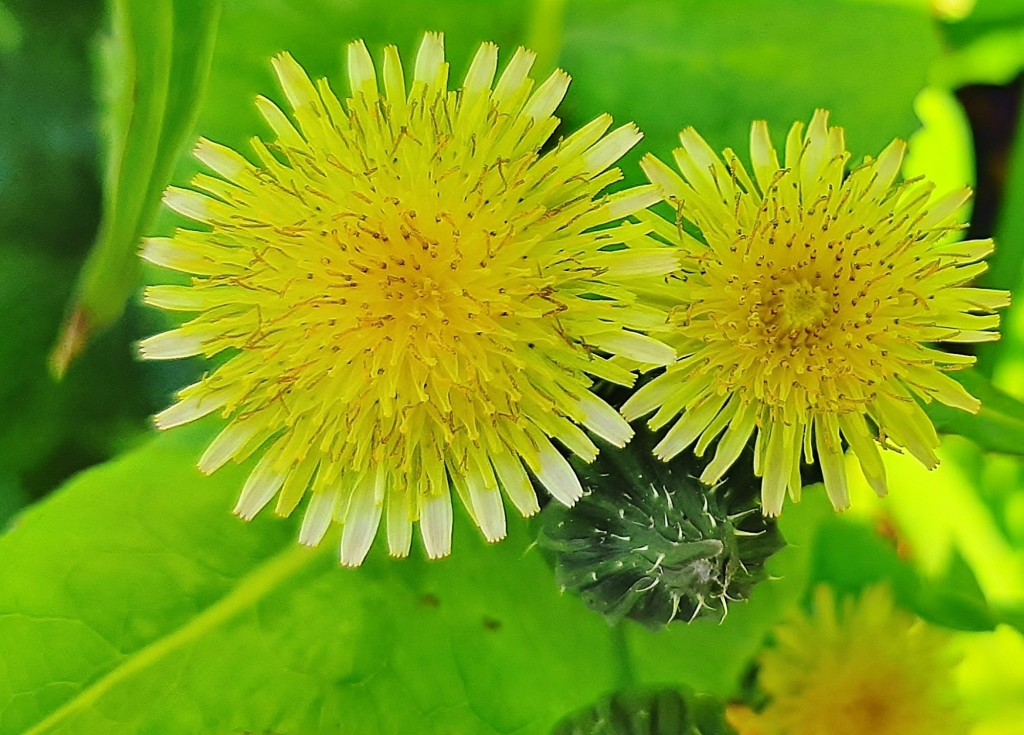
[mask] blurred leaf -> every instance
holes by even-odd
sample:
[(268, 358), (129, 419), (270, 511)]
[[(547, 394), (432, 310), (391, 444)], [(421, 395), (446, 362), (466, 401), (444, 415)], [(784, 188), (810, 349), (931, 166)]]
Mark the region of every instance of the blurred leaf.
[(145, 426), (142, 417), (152, 410), (141, 386), (140, 366), (128, 356), (124, 325), (108, 333), (64, 381), (57, 385), (46, 370), (46, 356), (64, 308), (65, 295), (74, 277), (74, 261), (68, 257), (58, 258), (39, 248), (0, 245), (0, 272), (4, 275), (0, 292), (0, 394), (0, 404), (5, 408), (0, 418), (0, 495), (9, 495), (0, 501), (0, 530), (21, 505), (51, 490), (70, 474), (109, 457), (126, 440)]
[(950, 374), (983, 404), (977, 414), (971, 414), (933, 401), (924, 407), (939, 432), (957, 434), (969, 438), (985, 450), (1024, 456), (1024, 403), (1002, 391), (974, 369)]
[(1004, 22), (1016, 19), (1024, 20), (1024, 4), (1019, 0), (969, 0), (972, 7), (968, 20), (973, 23), (996, 22)]
[[(612, 112), (621, 123), (633, 119), (647, 135), (641, 147), (665, 158), (678, 144), (678, 132), (686, 126), (695, 126), (716, 151), (731, 145), (745, 160), (752, 120), (767, 119), (776, 141), (781, 141), (794, 121), (808, 121), (815, 108), (832, 109), (834, 124), (844, 127), (854, 159), (876, 154), (895, 137), (906, 138), (917, 126), (913, 111), (913, 99), (925, 85), (929, 66), (940, 49), (932, 21), (923, 8), (840, 2), (725, 0), (714, 2), (663, 0), (578, 0), (569, 7), (562, 64), (576, 78), (566, 105), (574, 125), (604, 112)], [(635, 165), (626, 164), (627, 177), (636, 177)]]
[(951, 585), (963, 584), (956, 568), (960, 558), (967, 564), (985, 598), (1001, 619), (1009, 620), (1007, 613), (1024, 606), (1024, 552), (1004, 534), (992, 508), (979, 492), (976, 482), (966, 470), (963, 455), (980, 455), (980, 450), (972, 443), (956, 436), (946, 436), (938, 453), (941, 461), (937, 469), (929, 470), (909, 455), (884, 451), (883, 456), (889, 480), (890, 494), (883, 499), (876, 498), (859, 471), (851, 472), (852, 513), (869, 517), (895, 539), (900, 556), (916, 569), (924, 580), (952, 580)]
[(0, 328), (5, 336), (0, 341), (0, 405), (5, 407), (4, 416), (0, 418), (0, 530), (29, 497), (23, 482), (23, 475), (43, 459), (58, 441), (63, 428), (55, 418), (61, 397), (51, 386), (45, 368), (43, 356), (52, 338), (52, 325), (59, 317), (62, 307), (61, 291), (48, 286), (68, 281), (71, 276), (71, 264), (65, 259), (59, 259), (25, 248), (0, 246), (0, 269), (5, 283), (0, 292)]
[[(560, 594), (523, 521), (512, 520), (509, 540), (487, 547), (466, 518), (458, 519), (453, 557), (439, 562), (388, 559), (379, 545), (361, 570), (339, 569), (333, 548), (311, 550), (294, 544), (295, 524), (265, 517), (248, 526), (228, 513), (244, 475), (237, 466), (206, 479), (195, 470), (194, 461), (212, 426), (208, 424), (167, 434), (112, 463), (83, 474), (61, 492), (31, 509), (0, 542), (0, 669), (0, 733), (265, 732), (321, 733), (546, 732), (565, 712), (595, 701), (628, 675), (635, 687), (686, 679), (717, 688), (733, 690), (738, 682), (722, 680), (723, 672), (739, 673), (769, 626), (791, 606), (806, 582), (807, 551), (778, 554), (783, 581), (763, 584), (764, 594), (732, 613), (727, 623), (659, 637), (631, 625), (625, 641), (573, 597)], [(793, 528), (795, 537), (806, 540), (814, 527)]]
[[(950, 90), (936, 86), (928, 86), (915, 97), (914, 108), (922, 124), (921, 128), (910, 137), (902, 174), (906, 180), (923, 175), (935, 184), (937, 196), (965, 187), (974, 187), (976, 177), (972, 135), (969, 121), (960, 103)], [(965, 204), (958, 213), (958, 222), (969, 221), (973, 201)], [(961, 237), (960, 233), (953, 233), (951, 237)]]
[(957, 21), (942, 25), (948, 49), (936, 62), (933, 72), (933, 82), (951, 89), (973, 84), (1004, 85), (1011, 83), (1024, 66), (1024, 4), (1018, 0), (941, 0), (935, 4), (940, 11), (944, 6), (956, 12), (945, 14)]
[(72, 289), (79, 258), (85, 254), (101, 214), (96, 169), (95, 111), (90, 94), (89, 54), (103, 13), (99, 3), (92, 0), (54, 0), (43, 4), (18, 0), (7, 3), (23, 32), (19, 48), (0, 57), (0, 192), (0, 334), (0, 459), (0, 529), (19, 508), (57, 486), (69, 475), (110, 456), (144, 426), (143, 417), (154, 409), (143, 385), (140, 367), (128, 352), (129, 327), (122, 323), (102, 338), (63, 383), (56, 385), (49, 375), (46, 362)]
[(557, 67), (557, 61), (563, 44), (568, 0), (530, 0), (532, 7), (529, 24), (526, 33), (526, 47), (536, 53), (537, 57), (533, 72), (538, 76), (549, 74)]
[(106, 110), (107, 159), (104, 180), (104, 215), (97, 241), (80, 274), (77, 294), (52, 358), (52, 369), (61, 376), (95, 332), (106, 328), (122, 314), (126, 301), (138, 287), (137, 244), (150, 224), (162, 191), (167, 186), (180, 150), (189, 139), (196, 116), (197, 105), (209, 68), (220, 9), (220, 0), (155, 0), (143, 3), (116, 0), (111, 7), (113, 30), (105, 45), (102, 65)]
[(6, 53), (17, 49), (22, 40), (22, 31), (20, 25), (17, 20), (8, 8), (2, 3), (0, 3), (0, 53)]
[(20, 1), (5, 3), (20, 30), (21, 44), (0, 55), (0, 205), (0, 242), (45, 251), (44, 255), (76, 255), (84, 252), (96, 228), (99, 200), (95, 169), (96, 146), (87, 51), (99, 21), (101, 0), (55, 0), (45, 3)]
[(962, 630), (992, 630), (996, 624), (996, 618), (990, 610), (971, 570), (962, 560), (952, 565), (946, 578), (923, 581), (915, 570), (899, 558), (895, 549), (865, 525), (836, 518), (822, 528), (815, 553), (814, 581), (825, 583), (841, 592), (858, 593), (866, 587), (885, 582), (891, 585), (895, 598), (905, 607), (936, 624)]
[(961, 20), (943, 25), (943, 29), (948, 41), (954, 49), (961, 48), (992, 34), (1008, 28), (1024, 26), (1024, 4), (1017, 0), (943, 0), (944, 4), (970, 6), (970, 12), (965, 15), (960, 13)]
[(1024, 658), (1024, 634), (1005, 626), (1001, 626), (991, 633), (956, 636), (956, 645), (963, 659), (956, 673), (965, 713), (978, 723), (971, 731), (971, 735), (1019, 735), (1024, 716), (1024, 667), (1020, 666)]
[(936, 61), (932, 77), (934, 83), (952, 89), (972, 84), (1005, 85), (1011, 83), (1024, 67), (1024, 18), (1018, 27), (999, 25), (962, 47), (951, 50)]

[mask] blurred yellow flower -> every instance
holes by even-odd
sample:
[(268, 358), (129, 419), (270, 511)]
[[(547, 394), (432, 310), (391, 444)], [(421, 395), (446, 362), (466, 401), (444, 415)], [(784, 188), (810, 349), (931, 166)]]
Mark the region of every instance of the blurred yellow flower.
[[(798, 501), (801, 488), (800, 459), (820, 462), (828, 495), (837, 510), (850, 505), (842, 443), (848, 442), (874, 491), (883, 496), (888, 489), (879, 447), (902, 447), (928, 467), (935, 467), (938, 437), (915, 396), (975, 412), (980, 403), (943, 371), (971, 365), (973, 357), (936, 350), (930, 343), (997, 340), (998, 308), (1008, 305), (1008, 293), (966, 286), (987, 267), (981, 260), (993, 250), (991, 240), (949, 242), (949, 234), (959, 228), (953, 216), (971, 193), (962, 189), (933, 202), (933, 184), (921, 179), (895, 183), (906, 151), (903, 141), (894, 141), (879, 156), (848, 172), (843, 129), (828, 126), (828, 112), (817, 111), (807, 130), (799, 122), (790, 129), (785, 148), (785, 167), (780, 166), (765, 123), (754, 123), (751, 138), (752, 178), (730, 149), (721, 160), (692, 128), (684, 131), (675, 158), (681, 176), (651, 155), (643, 159), (643, 169), (678, 213), (677, 225), (641, 215), (685, 254), (666, 341), (679, 352), (679, 361), (635, 393), (622, 411), (631, 420), (657, 410), (649, 425), (657, 430), (681, 414), (655, 451), (666, 460), (694, 443), (699, 456), (717, 439), (717, 451), (700, 479), (712, 485), (733, 464), (756, 429), (754, 470), (762, 478), (762, 504), (766, 515), (780, 514), (787, 490)], [(702, 242), (686, 231), (691, 224), (701, 232)]]
[(150, 286), (145, 300), (162, 309), (200, 313), (185, 325), (142, 341), (140, 350), (148, 360), (228, 353), (231, 358), (178, 395), (179, 402), (155, 418), (164, 429), (219, 411), (232, 420), (199, 461), (204, 473), (262, 451), (235, 510), (249, 519), (277, 495), (277, 512), (288, 515), (310, 491), (300, 541), (317, 545), (333, 520), (342, 524), (341, 561), (350, 566), (363, 562), (384, 514), (390, 553), (406, 556), (417, 519), (429, 557), (450, 553), (453, 487), (489, 541), (506, 535), (501, 488), (523, 515), (539, 509), (526, 468), (559, 500), (572, 505), (583, 489), (552, 437), (588, 462), (599, 452), (581, 426), (621, 447), (633, 432), (617, 412), (590, 391), (593, 376), (629, 386), (635, 377), (609, 355), (650, 366), (674, 361), (674, 351), (643, 332), (665, 321), (665, 313), (638, 301), (637, 293), (660, 283), (678, 264), (674, 251), (646, 238), (643, 226), (609, 226), (658, 200), (653, 185), (601, 196), (622, 174), (611, 166), (642, 137), (631, 123), (608, 133), (612, 120), (604, 115), (541, 154), (559, 121), (552, 114), (566, 92), (570, 77), (558, 70), (537, 87), (529, 76), (534, 54), (518, 49), (494, 84), (499, 50), (486, 43), (475, 56), (461, 89), (450, 91), (441, 35), (426, 35), (407, 86), (396, 48), (383, 50), (382, 89), (369, 53), (361, 41), (348, 46), (349, 97), (342, 105), (324, 79), (314, 84), (287, 53), (272, 62), (293, 112), (290, 118), (265, 97), (256, 102), (277, 138), (273, 143), (252, 140), (258, 163), (211, 141), (201, 140), (195, 155), (218, 175), (195, 177), (196, 191), (171, 188), (164, 199), (169, 207), (204, 226), (146, 242), (142, 256), (155, 264), (194, 275), (189, 286)]
[(831, 589), (823, 586), (817, 589), (811, 615), (799, 614), (775, 630), (775, 646), (761, 656), (758, 682), (769, 702), (758, 714), (745, 707), (733, 707), (727, 712), (730, 723), (740, 735), (957, 735), (968, 731), (955, 706), (955, 686), (947, 636), (912, 615), (894, 608), (888, 587), (866, 589), (858, 599), (847, 599), (839, 606)]

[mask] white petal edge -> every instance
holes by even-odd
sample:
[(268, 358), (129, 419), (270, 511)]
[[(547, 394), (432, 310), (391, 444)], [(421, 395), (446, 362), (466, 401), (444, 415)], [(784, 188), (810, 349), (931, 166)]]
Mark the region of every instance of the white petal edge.
[(230, 390), (222, 390), (215, 392), (206, 392), (196, 396), (191, 396), (183, 399), (154, 416), (154, 424), (160, 431), (186, 424), (204, 417), (226, 405), (234, 391)]
[(583, 423), (586, 427), (616, 447), (624, 447), (634, 435), (634, 430), (621, 414), (600, 398), (593, 394), (588, 392), (580, 399), (579, 406), (584, 415)]
[(249, 164), (247, 160), (232, 149), (202, 137), (198, 142), (194, 151), (195, 157), (212, 170), (227, 179), (233, 180), (246, 170)]
[(347, 68), (351, 92), (354, 96), (360, 93), (368, 95), (373, 95), (377, 93), (376, 74), (372, 59), (362, 40), (350, 43), (347, 49)]
[(235, 513), (245, 520), (252, 520), (260, 510), (262, 510), (282, 486), (286, 478), (286, 473), (280, 471), (273, 466), (278, 454), (271, 450), (267, 452), (249, 475), (244, 485), (239, 499), (234, 509)]
[(377, 470), (358, 483), (349, 501), (348, 508), (346, 512), (340, 549), (340, 560), (342, 565), (350, 567), (360, 566), (368, 553), (378, 529), (383, 509), (383, 488), (386, 475), (382, 467), (378, 466)]
[(583, 490), (578, 478), (568, 462), (549, 442), (545, 441), (541, 446), (538, 455), (537, 477), (553, 497), (568, 507), (572, 507), (583, 494)]
[(435, 560), (444, 557), (451, 553), (451, 544), (453, 516), (450, 495), (446, 493), (442, 495), (424, 499), (421, 504), (420, 511), (420, 527), (425, 549), (428, 557)]
[(186, 333), (181, 329), (175, 329), (141, 340), (138, 344), (138, 352), (143, 359), (154, 360), (174, 360), (202, 354), (203, 350), (203, 341), (198, 335)]
[(244, 423), (234, 422), (230, 424), (218, 434), (208, 446), (198, 463), (198, 467), (201, 472), (208, 475), (213, 473), (233, 458), (252, 439), (257, 435), (259, 428), (257, 422), (250, 421)]
[(308, 546), (315, 546), (320, 543), (327, 531), (333, 518), (338, 494), (337, 487), (326, 491), (313, 493), (307, 506), (300, 529), (299, 543)]
[(198, 222), (209, 223), (212, 217), (210, 209), (211, 199), (201, 193), (176, 187), (168, 187), (163, 196), (163, 203), (177, 213)]

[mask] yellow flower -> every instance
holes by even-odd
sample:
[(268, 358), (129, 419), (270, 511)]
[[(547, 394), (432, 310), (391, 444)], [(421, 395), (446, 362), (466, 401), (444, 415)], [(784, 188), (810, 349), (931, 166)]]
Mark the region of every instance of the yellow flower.
[(775, 630), (776, 645), (761, 656), (758, 682), (768, 699), (768, 704), (760, 714), (743, 707), (729, 708), (729, 723), (742, 735), (955, 735), (967, 732), (967, 726), (957, 713), (955, 702), (955, 684), (946, 636), (914, 616), (894, 608), (888, 588), (878, 587), (867, 590), (857, 599), (848, 599), (839, 607), (830, 588), (818, 588), (812, 615), (798, 615)]
[[(888, 489), (879, 447), (901, 446), (931, 469), (937, 464), (935, 429), (914, 396), (975, 412), (980, 403), (943, 371), (971, 365), (973, 357), (936, 350), (930, 343), (997, 340), (998, 309), (1008, 304), (1007, 293), (965, 286), (987, 267), (981, 260), (993, 250), (991, 240), (949, 242), (949, 234), (958, 229), (954, 215), (971, 194), (966, 189), (932, 201), (933, 184), (920, 179), (895, 184), (906, 147), (900, 140), (848, 173), (843, 129), (828, 126), (828, 112), (816, 111), (808, 129), (795, 123), (786, 142), (784, 169), (780, 165), (765, 122), (754, 123), (751, 139), (752, 178), (731, 150), (724, 151), (724, 163), (692, 128), (684, 131), (675, 157), (681, 176), (651, 155), (641, 165), (679, 215), (677, 226), (641, 215), (685, 254), (666, 341), (678, 350), (679, 361), (635, 393), (622, 409), (629, 421), (658, 409), (649, 424), (657, 430), (681, 414), (654, 452), (666, 460), (694, 443), (699, 456), (717, 439), (717, 451), (700, 479), (714, 484), (735, 461), (756, 429), (754, 470), (762, 479), (762, 507), (767, 515), (780, 514), (787, 491), (799, 501), (801, 452), (807, 462), (820, 461), (827, 493), (837, 510), (850, 505), (842, 444), (848, 442), (873, 489), (882, 496)], [(692, 224), (701, 232), (702, 242), (686, 232)]]
[(453, 487), (489, 541), (505, 536), (505, 515), (499, 486), (523, 515), (539, 509), (526, 468), (561, 502), (571, 505), (582, 493), (579, 481), (551, 437), (588, 462), (599, 451), (580, 425), (621, 447), (633, 433), (618, 413), (590, 391), (591, 375), (629, 386), (634, 376), (608, 355), (650, 365), (671, 363), (674, 351), (642, 333), (666, 315), (637, 301), (635, 289), (655, 287), (678, 265), (674, 252), (646, 238), (642, 226), (607, 227), (659, 199), (653, 185), (600, 196), (621, 174), (611, 166), (641, 138), (633, 124), (608, 132), (612, 120), (604, 115), (541, 154), (559, 121), (552, 114), (566, 92), (570, 77), (558, 70), (535, 89), (529, 74), (534, 54), (520, 48), (495, 83), (497, 47), (485, 43), (475, 55), (462, 88), (449, 91), (442, 36), (428, 33), (419, 51), (408, 89), (396, 48), (384, 49), (381, 89), (373, 62), (362, 41), (348, 46), (349, 97), (342, 105), (324, 79), (314, 84), (287, 53), (272, 61), (293, 113), (290, 118), (263, 96), (256, 102), (277, 140), (252, 140), (257, 162), (202, 139), (195, 155), (218, 176), (198, 175), (192, 182), (198, 191), (170, 188), (164, 202), (204, 227), (145, 242), (143, 257), (155, 264), (194, 275), (190, 285), (148, 287), (148, 304), (199, 315), (181, 327), (144, 340), (139, 350), (149, 360), (227, 353), (230, 357), (199, 382), (180, 391), (178, 403), (155, 417), (159, 428), (169, 428), (217, 411), (232, 420), (199, 460), (204, 473), (263, 452), (243, 489), (235, 512), (249, 519), (277, 495), (277, 512), (288, 515), (310, 491), (299, 540), (319, 544), (332, 521), (342, 523), (341, 561), (360, 565), (385, 514), (389, 552), (406, 556), (416, 519), (430, 558), (450, 553)]

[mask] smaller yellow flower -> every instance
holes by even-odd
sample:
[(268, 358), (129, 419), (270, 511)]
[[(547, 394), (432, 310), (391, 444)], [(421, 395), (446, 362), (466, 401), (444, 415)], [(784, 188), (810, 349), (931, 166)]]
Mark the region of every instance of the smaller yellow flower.
[(869, 588), (857, 599), (848, 599), (838, 606), (832, 589), (822, 586), (816, 592), (813, 614), (799, 614), (775, 631), (776, 645), (760, 658), (759, 686), (770, 697), (767, 707), (759, 714), (740, 706), (728, 710), (729, 723), (741, 735), (955, 735), (967, 732), (967, 726), (955, 710), (953, 671), (947, 648), (947, 636), (909, 613), (895, 609), (888, 587)]
[[(922, 179), (898, 181), (906, 146), (899, 140), (851, 171), (842, 128), (829, 126), (827, 111), (818, 110), (807, 127), (796, 122), (787, 137), (783, 166), (762, 121), (751, 127), (751, 174), (730, 149), (720, 159), (692, 128), (683, 131), (675, 159), (679, 173), (650, 155), (641, 162), (645, 172), (677, 214), (678, 226), (644, 213), (637, 215), (686, 254), (666, 334), (658, 335), (678, 352), (678, 361), (637, 391), (621, 410), (630, 422), (654, 411), (649, 427), (656, 430), (674, 421), (654, 453), (665, 461), (693, 444), (699, 457), (714, 443), (718, 447), (700, 480), (716, 484), (755, 435), (754, 470), (762, 479), (762, 504), (766, 515), (779, 515), (787, 492), (799, 501), (801, 460), (820, 463), (827, 493), (838, 511), (850, 506), (843, 446), (848, 444), (872, 487), (881, 496), (888, 491), (880, 449), (898, 445), (931, 469), (938, 464), (936, 431), (918, 401), (936, 401), (974, 413), (981, 403), (945, 373), (973, 364), (974, 357), (937, 350), (934, 343), (967, 343), (997, 340), (998, 310), (1009, 303), (1008, 293), (968, 285), (987, 268), (983, 260), (994, 249), (991, 240), (949, 242), (949, 234), (961, 229), (954, 215), (971, 194), (965, 189), (934, 199), (934, 184)], [(694, 239), (682, 224), (696, 226), (703, 240)]]

